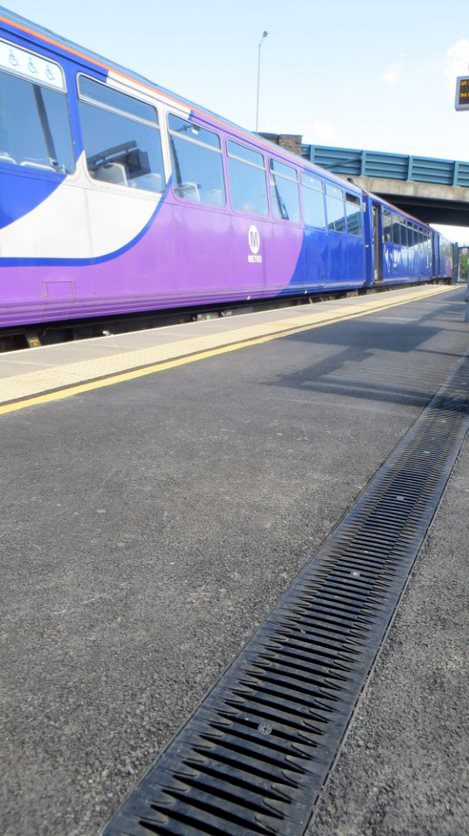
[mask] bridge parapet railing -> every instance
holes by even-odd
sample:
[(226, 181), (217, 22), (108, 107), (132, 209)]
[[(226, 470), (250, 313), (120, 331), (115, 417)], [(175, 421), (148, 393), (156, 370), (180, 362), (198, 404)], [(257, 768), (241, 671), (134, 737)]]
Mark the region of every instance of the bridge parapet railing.
[(302, 156), (317, 165), (338, 174), (349, 176), (363, 176), (407, 181), (411, 180), (444, 185), (454, 185), (469, 188), (469, 162), (442, 159), (364, 150), (318, 145), (308, 145), (302, 144)]

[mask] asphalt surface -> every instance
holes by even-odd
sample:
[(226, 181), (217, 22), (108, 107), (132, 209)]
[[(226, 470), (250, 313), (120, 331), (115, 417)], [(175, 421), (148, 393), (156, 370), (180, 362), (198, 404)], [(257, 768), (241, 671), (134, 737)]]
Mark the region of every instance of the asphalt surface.
[(1, 502), (2, 654), (0, 726), (0, 803), (3, 834), (96, 834), (158, 752), (202, 698), (395, 445), (443, 381), (468, 345), (468, 326), (463, 324), (463, 290), (374, 315), (306, 332), (188, 366), (1, 418), (0, 433), (4, 477)]

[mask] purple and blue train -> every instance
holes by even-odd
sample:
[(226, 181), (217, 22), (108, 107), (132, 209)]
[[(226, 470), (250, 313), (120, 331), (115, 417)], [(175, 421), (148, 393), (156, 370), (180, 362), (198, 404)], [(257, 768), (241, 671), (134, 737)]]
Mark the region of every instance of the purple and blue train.
[(31, 23), (0, 7), (0, 328), (9, 330), (39, 323), (275, 297), (407, 283), (451, 276), (451, 246), (437, 232), (379, 199), (203, 109)]

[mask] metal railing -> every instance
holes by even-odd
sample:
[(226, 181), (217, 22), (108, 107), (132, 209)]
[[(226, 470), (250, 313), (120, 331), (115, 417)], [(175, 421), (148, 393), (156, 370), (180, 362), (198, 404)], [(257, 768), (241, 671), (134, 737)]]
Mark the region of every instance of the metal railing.
[(464, 187), (469, 188), (469, 162), (381, 152), (316, 145), (308, 145), (302, 144), (302, 156), (317, 165), (338, 174), (353, 176), (359, 176), (421, 182)]

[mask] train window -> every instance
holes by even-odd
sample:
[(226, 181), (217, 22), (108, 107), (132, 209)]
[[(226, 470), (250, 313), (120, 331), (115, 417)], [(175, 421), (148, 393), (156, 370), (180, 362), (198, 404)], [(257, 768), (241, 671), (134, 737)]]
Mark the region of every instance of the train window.
[(100, 104), (104, 107), (108, 107), (125, 115), (129, 115), (157, 125), (158, 123), (158, 117), (155, 108), (151, 105), (114, 89), (105, 84), (98, 82), (87, 77), (80, 75), (78, 79), (78, 86), (81, 99)]
[(405, 224), (401, 224), (400, 233), (402, 246), (403, 246), (407, 248), (408, 243), (407, 240), (407, 225)]
[(325, 228), (326, 224), (324, 198), (323, 184), (321, 180), (303, 171), (302, 176), (302, 195), (304, 224), (318, 228)]
[(332, 196), (337, 199), (342, 200), (343, 200), (343, 193), (341, 189), (337, 187), (333, 186), (329, 184), (326, 184), (326, 193), (331, 196)]
[(157, 112), (153, 106), (84, 76), (79, 76), (78, 80), (80, 117), (88, 170), (94, 179), (104, 182), (150, 192), (163, 192), (165, 185), (165, 179)]
[(269, 213), (264, 156), (232, 141), (228, 141), (227, 145), (229, 182), (232, 208), (238, 211), (257, 214), (265, 216)]
[[(18, 165), (25, 169), (60, 174), (71, 173), (75, 168), (75, 164), (65, 88), (61, 67), (26, 51), (0, 42), (10, 60), (9, 72), (0, 71), (0, 162), (10, 165)], [(3, 62), (3, 48), (0, 52), (0, 67)]]
[(227, 143), (228, 154), (230, 158), (234, 158), (259, 168), (265, 169), (265, 163), (263, 155), (261, 153), (248, 148), (236, 142), (229, 140)]
[(393, 214), (392, 219), (392, 237), (391, 239), (394, 244), (399, 245), (401, 244), (400, 233), (400, 228), (399, 217)]
[(390, 243), (392, 239), (392, 216), (390, 212), (386, 210), (383, 210), (383, 234), (384, 242)]
[(203, 128), (195, 123), (170, 114), (168, 119), (172, 166), (174, 181), (174, 192), (180, 199), (217, 206), (225, 206), (226, 199), (220, 139), (216, 133)]
[(347, 227), (348, 233), (359, 236), (362, 234), (361, 217), (361, 205), (360, 200), (357, 196), (346, 193), (346, 205)]
[(323, 181), (305, 171), (302, 174), (302, 184), (309, 188), (323, 193), (324, 189)]
[(300, 211), (297, 170), (295, 168), (285, 165), (274, 159), (270, 159), (270, 184), (274, 217), (283, 220), (288, 220), (299, 223), (301, 218)]
[(328, 227), (330, 230), (334, 230), (340, 232), (345, 232), (346, 230), (345, 209), (342, 189), (326, 184), (326, 200)]

